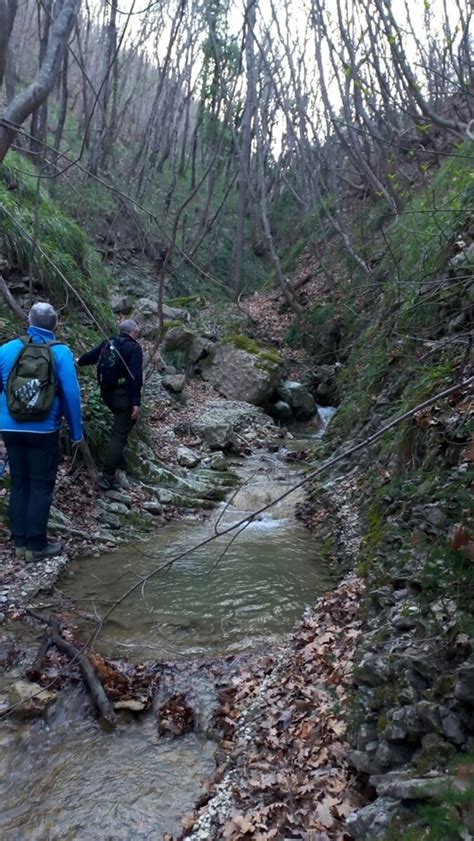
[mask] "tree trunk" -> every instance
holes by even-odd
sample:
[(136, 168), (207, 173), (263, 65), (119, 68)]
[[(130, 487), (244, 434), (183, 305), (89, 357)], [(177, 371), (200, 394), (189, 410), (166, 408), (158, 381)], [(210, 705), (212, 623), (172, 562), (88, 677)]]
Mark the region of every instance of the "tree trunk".
[(111, 0), (109, 21), (106, 34), (106, 41), (103, 64), (103, 74), (95, 122), (95, 130), (89, 165), (89, 169), (93, 175), (97, 174), (99, 167), (104, 161), (107, 155), (106, 145), (107, 117), (110, 95), (110, 74), (116, 50), (117, 34), (116, 18), (117, 14), (117, 0)]
[(0, 89), (1, 89), (9, 58), (8, 49), (8, 44), (17, 10), (17, 0), (0, 0)]
[[(44, 146), (47, 121), (47, 100), (45, 100), (38, 109), (33, 112), (32, 116), (30, 134), (30, 150), (33, 156), (40, 156)], [(52, 19), (52, 0), (45, 0), (44, 5), (38, 6), (38, 23), (39, 51), (38, 62), (40, 69), (45, 57), (48, 44), (49, 35)]]
[(242, 122), (242, 140), (239, 153), (238, 197), (238, 205), (233, 256), (231, 268), (233, 275), (233, 288), (236, 299), (238, 299), (243, 287), (245, 222), (248, 202), (252, 133), (252, 123), (255, 105), (254, 36), (256, 17), (256, 0), (247, 0), (246, 13), (246, 40), (245, 44), (247, 79), (247, 86), (246, 97)]
[(52, 90), (55, 80), (60, 69), (70, 33), (76, 21), (80, 5), (80, 0), (65, 0), (63, 7), (52, 25), (48, 45), (43, 63), (32, 82), (14, 97), (4, 110), (0, 118), (0, 164), (4, 159), (6, 154), (17, 133), (18, 129), (29, 115), (45, 101)]
[(59, 153), (65, 122), (67, 110), (68, 90), (68, 51), (66, 50), (63, 61), (63, 68), (61, 78), (60, 105), (60, 109), (54, 141), (54, 149)]

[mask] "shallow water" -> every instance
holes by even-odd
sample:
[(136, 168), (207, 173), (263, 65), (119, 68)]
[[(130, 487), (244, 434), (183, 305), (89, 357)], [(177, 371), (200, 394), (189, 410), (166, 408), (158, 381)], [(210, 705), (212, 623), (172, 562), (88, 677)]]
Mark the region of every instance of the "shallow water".
[(122, 721), (112, 734), (104, 731), (90, 713), (87, 700), (77, 692), (63, 693), (50, 720), (21, 725), (10, 723), (0, 730), (0, 836), (3, 841), (112, 841), (161, 841), (164, 832), (178, 832), (181, 815), (190, 810), (201, 789), (201, 780), (213, 773), (215, 744), (192, 734), (175, 740), (158, 738), (154, 718), (151, 714), (139, 720)]
[(292, 516), (294, 495), (240, 528), (198, 548), (192, 548), (212, 537), (216, 528), (222, 531), (239, 522), (290, 488), (287, 471), (278, 479), (274, 461), (251, 478), (225, 509), (215, 512), (210, 520), (174, 523), (163, 529), (148, 543), (132, 546), (100, 559), (86, 558), (73, 565), (71, 576), (62, 585), (62, 591), (79, 603), (82, 610), (89, 614), (102, 613), (143, 575), (172, 558), (183, 555), (171, 568), (151, 579), (143, 590), (141, 586), (114, 611), (103, 632), (99, 646), (109, 653), (117, 649), (133, 658), (183, 658), (197, 655), (231, 653), (258, 646), (289, 631), (305, 605), (312, 602), (330, 583), (328, 572), (319, 560), (311, 536)]
[[(252, 514), (289, 490), (303, 474), (277, 456), (261, 455), (232, 466), (240, 474), (242, 487), (205, 522), (196, 519), (167, 525), (146, 543), (130, 546), (102, 559), (86, 558), (76, 561), (61, 588), (88, 615), (99, 615), (141, 576), (175, 556), (184, 555), (166, 572), (161, 572), (142, 589), (141, 585), (110, 617), (96, 645), (106, 653), (135, 660), (146, 659), (183, 660), (191, 657), (241, 652), (246, 649), (265, 648), (284, 639), (305, 607), (331, 585), (330, 574), (318, 557), (311, 535), (295, 520), (293, 512), (299, 495), (293, 494), (250, 520)], [(90, 713), (86, 696), (76, 689), (62, 695), (49, 719), (30, 724), (9, 722), (0, 727), (0, 837), (6, 841), (128, 841), (161, 839), (165, 832), (179, 834), (181, 815), (190, 809), (202, 791), (201, 780), (212, 774), (215, 742), (193, 734), (178, 739), (158, 738), (153, 714), (121, 723), (114, 733), (104, 731)], [(198, 720), (205, 720), (211, 703), (205, 680), (201, 689), (195, 675), (188, 677)], [(241, 520), (246, 527), (220, 537), (198, 549), (193, 547)], [(81, 631), (86, 634), (94, 626), (85, 619)]]

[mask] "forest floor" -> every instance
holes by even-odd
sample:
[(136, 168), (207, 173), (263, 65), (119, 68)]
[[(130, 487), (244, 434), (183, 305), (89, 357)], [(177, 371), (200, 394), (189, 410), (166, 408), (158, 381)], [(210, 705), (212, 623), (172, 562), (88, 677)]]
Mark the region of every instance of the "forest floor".
[(351, 837), (345, 827), (347, 817), (365, 801), (359, 781), (347, 762), (346, 722), (344, 712), (351, 686), (354, 653), (361, 630), (358, 608), (363, 586), (359, 579), (349, 576), (333, 591), (321, 596), (297, 624), (288, 645), (245, 665), (221, 691), (221, 708), (217, 719), (225, 737), (217, 754), (217, 772), (199, 809), (183, 818), (183, 837), (198, 841), (221, 839), (228, 841), (300, 838), (315, 841), (347, 841)]

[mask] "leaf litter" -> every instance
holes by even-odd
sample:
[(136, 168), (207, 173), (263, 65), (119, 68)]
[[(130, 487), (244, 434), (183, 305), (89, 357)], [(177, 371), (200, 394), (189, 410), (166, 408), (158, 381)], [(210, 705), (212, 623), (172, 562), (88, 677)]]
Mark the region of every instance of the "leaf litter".
[(217, 752), (218, 768), (206, 803), (192, 814), (184, 816), (182, 838), (234, 841), (241, 839), (306, 839), (310, 841), (348, 841), (350, 836), (345, 829), (346, 817), (363, 803), (357, 779), (346, 758), (347, 751), (345, 711), (350, 693), (355, 649), (361, 630), (358, 608), (363, 586), (360, 580), (351, 575), (335, 590), (321, 597), (296, 627), (286, 649), (245, 665), (221, 691), (221, 707), (216, 721), (223, 734), (222, 749)]

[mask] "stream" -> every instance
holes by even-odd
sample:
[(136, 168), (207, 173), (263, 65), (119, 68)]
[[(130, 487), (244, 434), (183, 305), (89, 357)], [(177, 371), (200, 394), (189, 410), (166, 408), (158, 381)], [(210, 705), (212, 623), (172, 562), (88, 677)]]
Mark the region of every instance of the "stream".
[[(0, 837), (5, 841), (130, 841), (137, 839), (161, 840), (164, 833), (180, 834), (180, 817), (190, 809), (202, 792), (202, 780), (213, 775), (216, 743), (207, 727), (215, 700), (203, 673), (187, 674), (185, 661), (267, 650), (271, 645), (282, 643), (306, 606), (331, 586), (331, 574), (317, 556), (311, 534), (293, 517), (299, 491), (249, 522), (235, 540), (235, 531), (193, 551), (188, 551), (214, 533), (244, 519), (289, 489), (301, 476), (301, 466), (264, 452), (228, 466), (240, 476), (239, 488), (203, 522), (196, 517), (166, 525), (147, 542), (128, 546), (106, 557), (77, 559), (59, 585), (63, 594), (77, 604), (85, 617), (82, 635), (92, 629), (86, 618), (102, 612), (141, 576), (168, 559), (187, 553), (167, 571), (159, 574), (115, 609), (95, 647), (105, 654), (138, 662), (149, 660), (178, 661), (180, 687), (168, 686), (169, 691), (190, 689), (198, 729), (178, 739), (159, 737), (153, 713), (139, 717), (124, 716), (113, 734), (103, 729), (91, 714), (90, 703), (82, 688), (64, 692), (45, 718), (27, 722), (8, 720), (0, 726)], [(303, 447), (310, 436), (302, 432), (290, 445)]]

